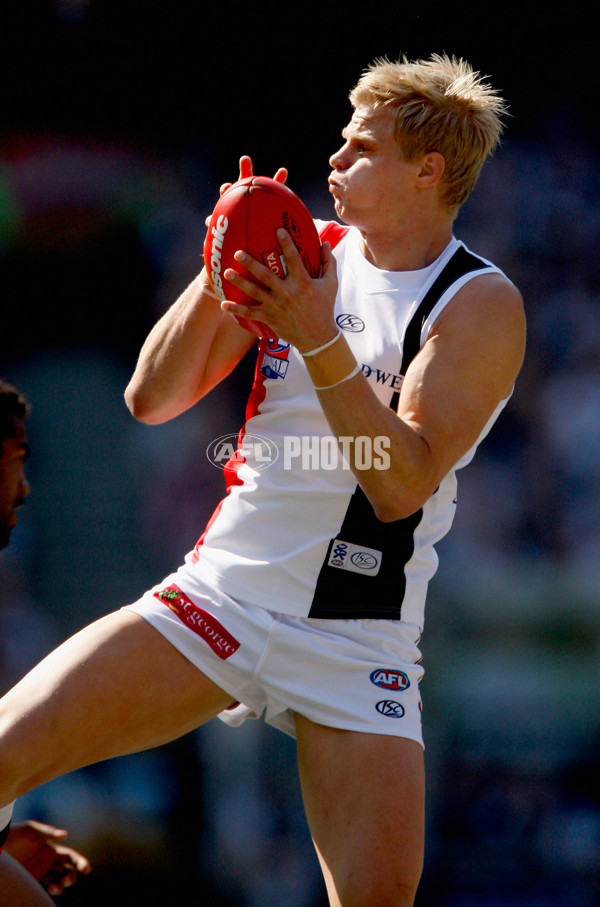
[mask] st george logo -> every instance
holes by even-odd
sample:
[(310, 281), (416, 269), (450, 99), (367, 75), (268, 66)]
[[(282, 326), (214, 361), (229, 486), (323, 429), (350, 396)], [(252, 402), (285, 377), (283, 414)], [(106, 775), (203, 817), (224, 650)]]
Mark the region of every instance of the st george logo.
[(370, 675), (371, 682), (380, 688), (391, 691), (402, 691), (407, 689), (410, 685), (409, 679), (405, 672), (395, 669), (384, 669), (380, 668), (373, 671)]

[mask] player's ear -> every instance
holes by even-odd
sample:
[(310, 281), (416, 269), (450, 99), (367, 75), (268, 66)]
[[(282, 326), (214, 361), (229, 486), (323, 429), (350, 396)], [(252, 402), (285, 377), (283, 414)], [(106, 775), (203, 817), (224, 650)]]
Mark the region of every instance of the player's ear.
[(429, 187), (439, 182), (445, 170), (445, 159), (441, 153), (435, 151), (431, 151), (424, 154), (421, 161), (421, 166), (418, 175), (418, 180), (423, 187)]

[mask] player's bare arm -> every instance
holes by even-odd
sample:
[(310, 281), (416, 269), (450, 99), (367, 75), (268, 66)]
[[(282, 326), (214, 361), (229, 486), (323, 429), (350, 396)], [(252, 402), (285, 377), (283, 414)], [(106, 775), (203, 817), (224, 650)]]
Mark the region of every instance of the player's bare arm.
[[(435, 489), (445, 474), (476, 442), (499, 403), (510, 396), (524, 357), (525, 345), (525, 317), (520, 292), (500, 273), (475, 278), (459, 291), (434, 325), (430, 337), (408, 370), (401, 390), (398, 414), (402, 423), (410, 428), (422, 443), (413, 485), (416, 505), (420, 506)], [(423, 477), (420, 488), (417, 476)]]
[[(344, 337), (305, 362), (320, 398), (321, 404), (335, 437), (384, 437), (389, 439), (390, 469), (357, 469), (355, 475), (381, 520), (396, 520), (415, 512), (426, 501), (452, 466), (474, 445), (499, 402), (509, 396), (524, 356), (525, 322), (521, 297), (513, 284), (500, 275), (487, 275), (474, 279), (461, 289), (436, 323), (427, 343), (412, 363), (403, 382), (397, 414), (380, 402), (360, 371), (347, 380), (342, 380), (356, 371), (357, 363)], [(227, 276), (261, 305), (261, 317), (303, 353), (332, 339), (337, 331), (332, 314), (335, 289), (334, 265), (326, 249), (322, 279), (314, 281), (304, 272), (289, 242), (284, 239), (289, 274), (284, 282), (269, 273), (261, 264), (240, 253), (239, 259), (262, 285), (254, 285), (230, 271)], [(223, 302), (223, 309), (244, 315), (246, 308)]]
[[(138, 420), (151, 424), (159, 424), (175, 417), (194, 405), (230, 373), (248, 350), (256, 341), (256, 337), (240, 327), (233, 317), (220, 309), (219, 300), (211, 286), (206, 267), (197, 278), (193, 281), (152, 329), (141, 349), (135, 371), (125, 391), (125, 400), (131, 412)], [(244, 154), (239, 160), (239, 180), (253, 176), (253, 165), (250, 157)], [(287, 168), (279, 168), (273, 177), (277, 181), (285, 184)], [(225, 183), (220, 186), (220, 196), (233, 184)]]
[(355, 474), (381, 520), (394, 520), (410, 515), (424, 504), (450, 469), (476, 442), (498, 404), (510, 394), (523, 359), (524, 347), (524, 318), (519, 294), (505, 278), (491, 275), (475, 279), (461, 290), (408, 370), (402, 386), (397, 415), (378, 401), (363, 375), (320, 394), (321, 404), (335, 435), (383, 435), (390, 440), (390, 469), (385, 471), (361, 470)]
[(204, 268), (199, 277), (192, 282), (152, 329), (141, 349), (134, 373), (125, 391), (126, 404), (136, 418), (149, 424), (158, 424), (173, 418), (191, 407), (232, 371), (256, 338), (239, 326), (233, 318), (221, 310), (218, 299), (210, 288)]

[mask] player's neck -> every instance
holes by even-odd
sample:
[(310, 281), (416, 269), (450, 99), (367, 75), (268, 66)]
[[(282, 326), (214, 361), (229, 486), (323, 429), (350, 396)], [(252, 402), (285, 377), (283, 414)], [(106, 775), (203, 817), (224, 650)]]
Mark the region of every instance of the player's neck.
[(370, 263), (383, 270), (398, 271), (419, 270), (434, 262), (444, 250), (452, 238), (452, 219), (447, 217), (432, 225), (431, 222), (421, 225), (417, 224), (395, 225), (394, 229), (388, 231), (376, 232), (361, 231), (361, 248), (364, 256)]

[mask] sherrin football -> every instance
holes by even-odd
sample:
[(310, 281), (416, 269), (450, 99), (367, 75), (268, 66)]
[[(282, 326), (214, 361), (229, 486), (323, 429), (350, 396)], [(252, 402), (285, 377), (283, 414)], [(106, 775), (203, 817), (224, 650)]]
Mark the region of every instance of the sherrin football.
[[(212, 288), (222, 300), (226, 299), (245, 305), (254, 303), (251, 299), (223, 277), (224, 270), (231, 267), (247, 278), (250, 273), (234, 259), (234, 252), (244, 250), (254, 258), (262, 262), (281, 278), (287, 277), (287, 267), (281, 246), (275, 232), (282, 227), (288, 231), (311, 278), (320, 275), (320, 240), (312, 216), (300, 198), (284, 184), (268, 177), (254, 176), (236, 181), (222, 194), (211, 215), (204, 245), (204, 260)], [(275, 339), (275, 335), (267, 325), (255, 320), (238, 318), (239, 324), (260, 337)]]

